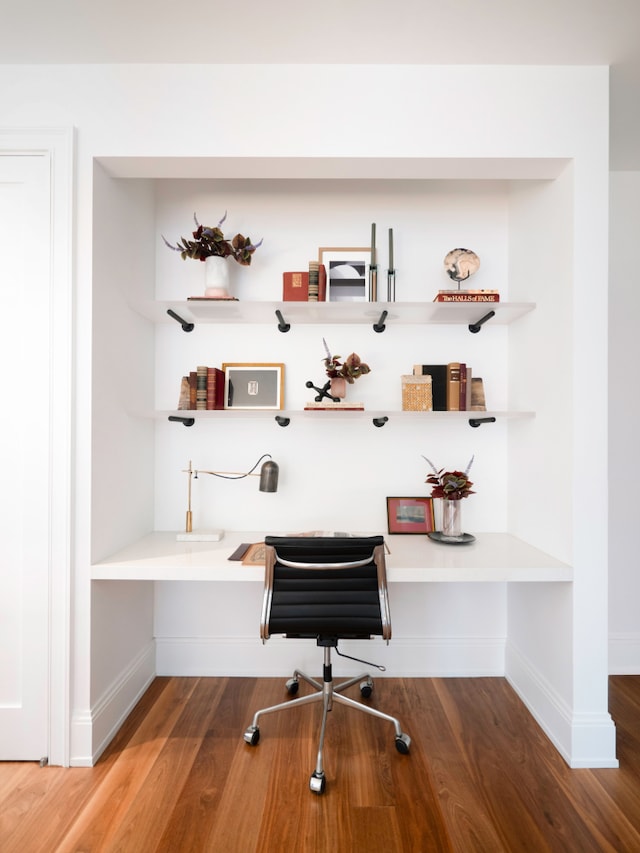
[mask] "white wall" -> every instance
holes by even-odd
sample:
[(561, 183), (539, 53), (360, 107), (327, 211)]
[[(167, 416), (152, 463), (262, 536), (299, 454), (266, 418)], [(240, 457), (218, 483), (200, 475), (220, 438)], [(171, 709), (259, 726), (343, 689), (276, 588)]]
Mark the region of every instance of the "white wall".
[(640, 309), (640, 291), (637, 286), (633, 258), (640, 228), (640, 172), (613, 172), (611, 178), (609, 337), (609, 491), (609, 545), (610, 579), (609, 624), (610, 639), (609, 650), (610, 669), (611, 673), (640, 674), (640, 575), (636, 541), (638, 500), (635, 487), (639, 473), (638, 455), (636, 451), (640, 404), (633, 372), (640, 358), (640, 342), (636, 322)]
[[(497, 162), (504, 179), (511, 160), (533, 157), (573, 160), (574, 175), (572, 196), (575, 218), (570, 231), (572, 281), (560, 282), (565, 288), (578, 281), (590, 298), (578, 303), (572, 333), (571, 369), (575, 380), (566, 453), (572, 482), (566, 499), (580, 508), (571, 523), (575, 579), (571, 595), (545, 599), (545, 589), (538, 590), (540, 612), (547, 604), (558, 608), (570, 637), (545, 636), (542, 621), (519, 650), (526, 661), (538, 640), (564, 642), (559, 671), (548, 673), (547, 693), (568, 718), (569, 736), (561, 735), (566, 754), (571, 755), (572, 714), (590, 721), (605, 717), (606, 672), (602, 665), (602, 638), (606, 633), (606, 528), (597, 530), (592, 520), (606, 518), (605, 413), (592, 407), (588, 380), (606, 388), (606, 330), (598, 322), (606, 276), (607, 74), (605, 68), (561, 68), (308, 66), (292, 69), (285, 66), (137, 66), (0, 67), (0, 105), (4, 123), (76, 125), (78, 139), (76, 260), (77, 280), (77, 521), (74, 644), (74, 707), (79, 717), (90, 716), (92, 706), (111, 688), (111, 673), (101, 663), (103, 633), (94, 638), (93, 663), (86, 654), (91, 642), (90, 592), (91, 528), (100, 523), (98, 552), (117, 542), (124, 526), (110, 532), (95, 511), (108, 512), (108, 496), (132, 498), (123, 485), (132, 474), (125, 463), (141, 436), (118, 431), (124, 443), (113, 462), (110, 490), (92, 494), (92, 439), (108, 449), (110, 423), (94, 424), (89, 393), (92, 367), (93, 201), (95, 158), (193, 157), (286, 158), (289, 166), (318, 156), (347, 169), (351, 157), (361, 171), (380, 157), (409, 162), (408, 178), (415, 179), (415, 162), (448, 160), (448, 169), (463, 168), (467, 158), (486, 158), (485, 178)], [(423, 479), (414, 469), (415, 454), (427, 450), (422, 439), (397, 451), (400, 463), (382, 491), (416, 489)], [(477, 476), (489, 482), (493, 463), (505, 474), (498, 450), (490, 448), (500, 431), (472, 438), (487, 449), (478, 453)], [(156, 523), (173, 527), (179, 485), (160, 482), (165, 499), (155, 505)], [(503, 515), (501, 486), (488, 516), (479, 501), (469, 513), (479, 527)], [(377, 444), (388, 432), (357, 428), (365, 459), (377, 458)], [(185, 459), (187, 429), (170, 433), (171, 472)], [(133, 275), (116, 256), (126, 250), (117, 243), (110, 248), (115, 258), (99, 267), (127, 280)], [(580, 745), (579, 761), (610, 761), (611, 743), (596, 747), (596, 756)], [(73, 756), (78, 763), (86, 761), (96, 744), (74, 735)], [(382, 341), (362, 340), (362, 354), (383, 361)], [(385, 124), (386, 105), (400, 99), (411, 109), (397, 109), (392, 133)], [(130, 236), (148, 254), (149, 224), (146, 220)], [(504, 597), (499, 592), (491, 607), (499, 630), (504, 625)], [(470, 434), (446, 445), (467, 461)], [(439, 233), (443, 243), (457, 231), (452, 216)], [(111, 325), (115, 352), (124, 339), (121, 325)], [(143, 177), (146, 165), (133, 159), (128, 164), (133, 176)], [(540, 346), (541, 366), (550, 371), (552, 352)], [(306, 441), (314, 449), (327, 443), (327, 435), (314, 435)], [(216, 92), (213, 108), (203, 108), (202, 92)], [(325, 215), (334, 234), (343, 234), (344, 224)], [(377, 386), (364, 379), (362, 394), (375, 395)], [(324, 505), (330, 494), (325, 480), (317, 503)], [(158, 430), (156, 453), (162, 449), (167, 428)], [(232, 350), (232, 339), (219, 342), (222, 356)], [(131, 630), (131, 649), (140, 652), (140, 638)], [(369, 467), (364, 462), (355, 483), (361, 484)], [(432, 206), (424, 226), (438, 222)], [(274, 433), (274, 442), (284, 443), (287, 431)], [(440, 248), (430, 256), (439, 264), (444, 253)], [(374, 218), (361, 211), (365, 230)], [(315, 349), (310, 345), (305, 358), (316, 359)], [(163, 271), (158, 287), (170, 286)], [(498, 268), (507, 266), (502, 248)], [(169, 395), (160, 382), (158, 396)], [(570, 111), (572, 121), (557, 121)], [(245, 442), (241, 430), (233, 440)], [(134, 520), (142, 528), (144, 513)]]

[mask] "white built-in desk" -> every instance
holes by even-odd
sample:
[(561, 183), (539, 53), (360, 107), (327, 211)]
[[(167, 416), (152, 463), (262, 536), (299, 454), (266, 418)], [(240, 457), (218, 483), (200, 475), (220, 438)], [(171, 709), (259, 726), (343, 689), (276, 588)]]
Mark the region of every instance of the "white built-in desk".
[[(447, 545), (434, 542), (422, 535), (385, 535), (389, 552), (386, 556), (388, 582), (564, 582), (572, 580), (572, 567), (511, 535), (499, 533), (480, 533), (473, 543), (462, 545)], [(260, 566), (249, 566), (227, 559), (241, 543), (256, 543), (264, 540), (264, 532), (246, 531), (226, 531), (223, 539), (217, 542), (177, 542), (175, 532), (154, 532), (92, 566), (91, 577), (95, 580), (204, 581), (263, 582), (265, 570)]]

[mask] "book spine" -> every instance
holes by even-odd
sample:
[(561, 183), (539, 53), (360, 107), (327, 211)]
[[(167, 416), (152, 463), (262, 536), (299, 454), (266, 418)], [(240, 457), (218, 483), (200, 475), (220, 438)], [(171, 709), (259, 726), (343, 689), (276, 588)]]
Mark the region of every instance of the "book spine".
[(318, 301), (326, 301), (326, 297), (327, 277), (326, 268), (324, 264), (319, 264), (318, 289)]
[(319, 298), (319, 261), (309, 261), (309, 270), (308, 274), (309, 278), (308, 291), (308, 302), (317, 302)]
[(339, 405), (337, 404), (333, 406), (329, 405), (311, 405), (307, 404), (304, 408), (305, 411), (364, 411), (364, 406), (352, 405)]
[(215, 410), (215, 402), (216, 380), (215, 368), (209, 367), (207, 369), (206, 392), (206, 410)]
[(202, 365), (197, 367), (196, 376), (196, 410), (206, 410), (207, 404), (207, 367)]
[(222, 410), (225, 408), (224, 404), (225, 382), (225, 374), (223, 370), (219, 368), (214, 368), (216, 378), (214, 402), (214, 410)]
[(190, 371), (189, 376), (190, 403), (189, 407), (192, 411), (196, 409), (197, 397), (197, 371)]
[(283, 273), (283, 301), (308, 301), (309, 272), (289, 272), (287, 271)]
[(414, 365), (413, 369), (414, 375), (430, 375), (432, 378), (432, 389), (433, 411), (447, 411), (447, 364), (428, 364), (426, 365)]
[(178, 406), (178, 410), (190, 410), (190, 399), (189, 376), (183, 376), (181, 380)]
[(447, 411), (460, 411), (460, 363), (455, 362), (448, 364), (447, 375)]
[(473, 377), (471, 384), (471, 403), (470, 410), (475, 411), (486, 411), (486, 405), (483, 379), (479, 377)]
[(438, 293), (434, 299), (433, 302), (456, 303), (496, 303), (500, 301), (500, 294), (492, 294)]
[(467, 390), (468, 372), (466, 363), (460, 363), (460, 375), (459, 398), (459, 411), (466, 411), (467, 407)]

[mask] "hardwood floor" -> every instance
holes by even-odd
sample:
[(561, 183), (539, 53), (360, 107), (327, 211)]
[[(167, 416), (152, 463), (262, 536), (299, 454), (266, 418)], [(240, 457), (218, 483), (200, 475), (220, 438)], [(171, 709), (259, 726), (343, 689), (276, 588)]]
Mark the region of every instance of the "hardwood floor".
[(329, 720), (325, 749), (327, 789), (321, 797), (310, 792), (307, 781), (314, 767), (320, 707), (315, 705), (263, 717), (258, 747), (246, 745), (241, 737), (255, 710), (286, 698), (282, 679), (214, 678), (157, 678), (95, 768), (43, 768), (27, 763), (0, 763), (0, 850), (4, 853), (64, 853), (68, 851), (137, 853), (218, 851), (243, 853), (396, 851), (478, 853), (541, 851), (636, 853), (640, 850), (640, 677), (615, 676), (610, 679), (610, 710), (617, 724), (619, 769), (569, 770), (504, 679), (377, 679), (371, 703), (398, 718), (413, 739), (408, 756), (396, 752), (391, 724), (335, 704)]

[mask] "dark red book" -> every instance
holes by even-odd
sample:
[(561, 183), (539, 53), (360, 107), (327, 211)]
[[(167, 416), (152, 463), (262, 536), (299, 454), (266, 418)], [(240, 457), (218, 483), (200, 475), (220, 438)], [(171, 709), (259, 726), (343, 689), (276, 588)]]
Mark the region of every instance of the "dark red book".
[(207, 367), (207, 399), (206, 410), (220, 410), (224, 409), (224, 393), (225, 377), (224, 373), (221, 369), (212, 367)]

